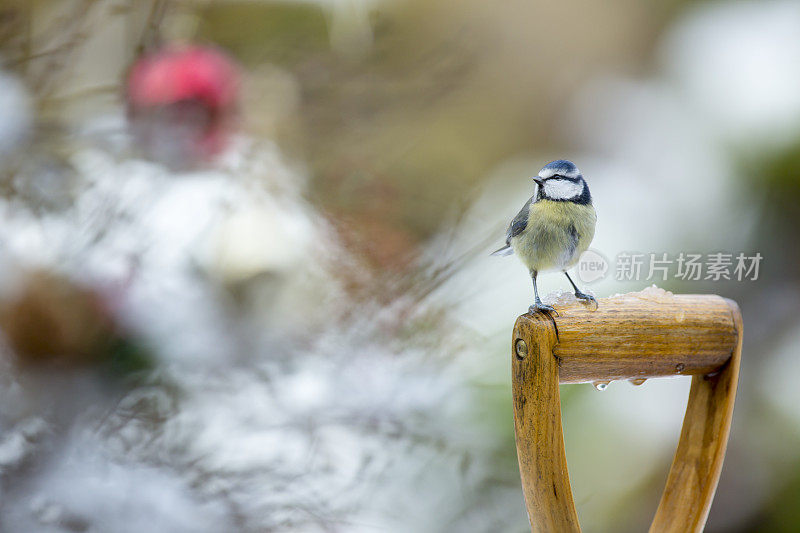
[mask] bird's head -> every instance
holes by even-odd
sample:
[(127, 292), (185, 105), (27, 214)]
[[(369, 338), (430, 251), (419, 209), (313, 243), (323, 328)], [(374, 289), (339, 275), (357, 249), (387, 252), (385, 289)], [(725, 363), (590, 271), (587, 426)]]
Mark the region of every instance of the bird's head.
[(532, 178), (538, 185), (536, 200), (545, 199), (555, 201), (563, 201), (584, 204), (591, 203), (591, 196), (587, 185), (581, 173), (574, 163), (566, 160), (557, 160), (549, 163), (542, 168), (538, 174)]

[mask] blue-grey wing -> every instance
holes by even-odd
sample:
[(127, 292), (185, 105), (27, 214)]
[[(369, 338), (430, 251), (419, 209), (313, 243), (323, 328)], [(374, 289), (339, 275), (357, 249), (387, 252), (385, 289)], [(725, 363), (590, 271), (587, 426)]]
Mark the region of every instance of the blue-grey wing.
[(531, 197), (526, 203), (512, 221), (509, 226), (506, 236), (506, 245), (509, 245), (512, 238), (517, 236), (523, 232), (527, 226), (528, 222), (530, 206), (532, 199)]

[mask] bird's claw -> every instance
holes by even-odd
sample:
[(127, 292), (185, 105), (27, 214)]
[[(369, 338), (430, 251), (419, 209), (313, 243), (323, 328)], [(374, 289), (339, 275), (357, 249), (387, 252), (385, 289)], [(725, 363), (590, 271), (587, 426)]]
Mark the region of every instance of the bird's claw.
[(584, 293), (579, 291), (578, 290), (575, 294), (576, 298), (584, 301), (594, 303), (595, 307), (596, 309), (599, 305), (595, 297)]
[(586, 294), (582, 292), (579, 291), (575, 293), (575, 297), (582, 300), (591, 301), (596, 302), (596, 298), (594, 296)]
[(538, 302), (529, 307), (529, 313), (534, 314), (538, 312), (550, 312), (554, 313), (559, 316), (557, 312), (554, 307)]

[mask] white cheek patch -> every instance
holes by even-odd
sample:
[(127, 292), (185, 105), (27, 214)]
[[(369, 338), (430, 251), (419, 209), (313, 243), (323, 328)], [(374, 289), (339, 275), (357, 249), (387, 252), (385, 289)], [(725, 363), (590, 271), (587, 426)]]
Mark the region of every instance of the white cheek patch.
[(584, 186), (582, 181), (576, 182), (564, 179), (552, 179), (544, 182), (544, 192), (545, 196), (555, 199), (562, 200), (566, 200), (574, 198), (581, 195), (583, 192)]

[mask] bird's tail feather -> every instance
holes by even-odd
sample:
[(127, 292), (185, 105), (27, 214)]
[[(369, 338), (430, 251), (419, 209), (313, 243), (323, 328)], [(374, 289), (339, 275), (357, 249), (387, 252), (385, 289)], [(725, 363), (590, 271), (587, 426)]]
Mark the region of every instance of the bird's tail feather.
[(495, 251), (490, 254), (492, 256), (505, 256), (512, 255), (514, 252), (512, 247), (508, 245), (506, 245)]

